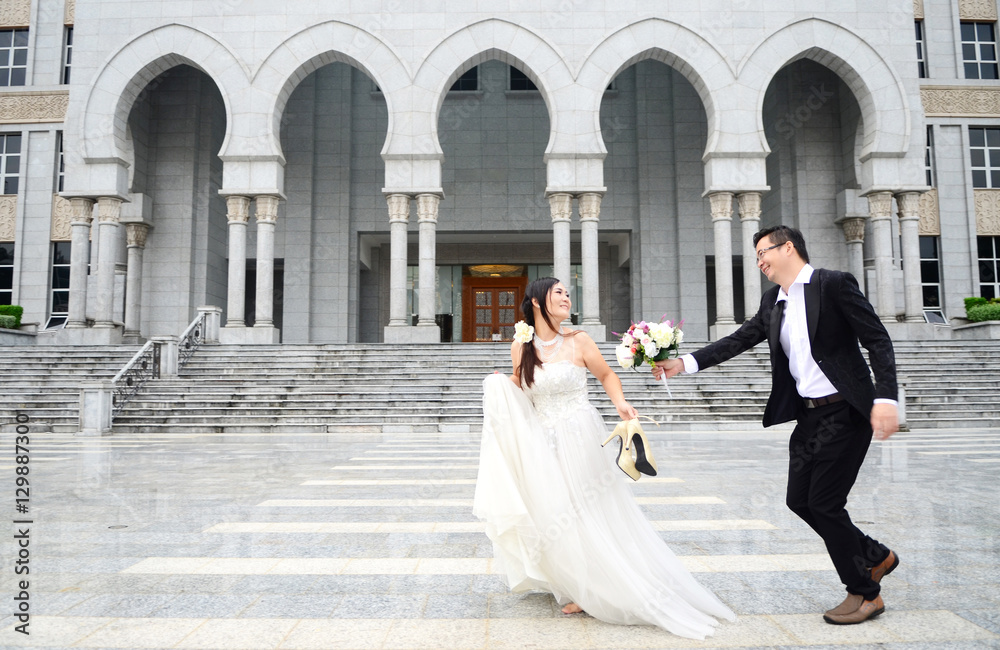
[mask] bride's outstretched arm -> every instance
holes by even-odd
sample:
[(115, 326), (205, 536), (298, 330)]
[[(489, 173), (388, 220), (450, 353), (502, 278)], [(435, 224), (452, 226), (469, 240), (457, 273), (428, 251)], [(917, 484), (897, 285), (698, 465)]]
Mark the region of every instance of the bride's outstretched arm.
[(629, 420), (638, 417), (638, 412), (625, 400), (620, 380), (616, 373), (612, 370), (605, 360), (598, 347), (591, 337), (584, 332), (579, 332), (575, 337), (578, 345), (582, 350), (584, 363), (588, 369), (601, 383), (606, 393), (615, 406), (620, 417), (624, 420)]
[(520, 381), (520, 368), (522, 344), (517, 341), (513, 341), (511, 347), (511, 358), (513, 370), (510, 379), (518, 388), (521, 388)]

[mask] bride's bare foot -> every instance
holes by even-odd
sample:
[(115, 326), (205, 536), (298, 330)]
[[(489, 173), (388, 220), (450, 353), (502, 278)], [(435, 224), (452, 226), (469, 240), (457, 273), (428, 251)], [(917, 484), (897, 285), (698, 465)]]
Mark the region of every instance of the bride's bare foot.
[(570, 603), (563, 607), (561, 611), (565, 614), (570, 614), (579, 613), (583, 611), (581, 607), (574, 603)]

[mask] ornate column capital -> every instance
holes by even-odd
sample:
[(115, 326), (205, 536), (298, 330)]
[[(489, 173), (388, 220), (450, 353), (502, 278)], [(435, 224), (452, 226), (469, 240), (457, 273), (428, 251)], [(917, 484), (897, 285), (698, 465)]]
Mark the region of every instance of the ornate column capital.
[(602, 199), (602, 195), (598, 193), (588, 192), (579, 195), (579, 209), (581, 221), (592, 221), (597, 222), (599, 218)]
[(272, 195), (262, 195), (255, 197), (256, 207), (255, 218), (258, 223), (262, 223), (275, 224), (277, 220), (277, 213), (279, 201), (279, 197)]
[(418, 194), (416, 198), (417, 203), (418, 223), (437, 223), (438, 217), (438, 209), (441, 199), (439, 195), (426, 193), (428, 194)]
[(846, 243), (864, 243), (866, 217), (849, 217), (843, 219), (840, 223), (844, 233)]
[(22, 27), (28, 25), (31, 21), (31, 4), (30, 0), (9, 0), (0, 7), (0, 28)]
[(892, 204), (893, 194), (889, 191), (872, 192), (866, 196), (868, 197), (870, 218), (874, 221), (889, 220), (892, 215)]
[(118, 225), (120, 218), (122, 200), (115, 197), (100, 197), (97, 201), (99, 213), (99, 223), (102, 224), (108, 223)]
[(898, 216), (900, 221), (909, 220), (919, 220), (920, 216), (920, 212), (921, 192), (903, 192), (895, 195), (898, 208)]
[(1000, 190), (990, 189), (976, 189), (974, 192), (976, 227), (977, 236), (995, 236), (1000, 235)]
[(940, 236), (940, 218), (937, 188), (931, 188), (930, 190), (922, 194), (920, 198), (920, 207), (919, 234), (929, 236)]
[(69, 199), (71, 206), (72, 213), (71, 224), (90, 225), (93, 218), (93, 214), (94, 200), (89, 198), (76, 197)]
[(733, 210), (732, 205), (733, 193), (729, 192), (715, 192), (708, 195), (710, 204), (712, 222), (723, 220), (731, 220)]
[(759, 221), (762, 212), (761, 207), (761, 192), (743, 192), (737, 195), (740, 221)]
[(7, 195), (5, 196), (0, 196), (0, 241), (15, 241), (17, 206), (17, 195)]
[(135, 248), (144, 249), (146, 244), (146, 239), (150, 228), (150, 224), (139, 222), (130, 222), (126, 224), (126, 242), (128, 248)]
[(553, 223), (560, 222), (568, 222), (571, 220), (572, 206), (572, 195), (568, 193), (554, 193), (548, 196), (550, 207), (551, 219)]
[(226, 197), (227, 207), (227, 220), (229, 224), (240, 223), (246, 224), (249, 220), (249, 210), (251, 199), (246, 196), (233, 196)]
[(390, 223), (408, 222), (409, 216), (410, 196), (406, 194), (390, 194), (386, 196), (389, 213)]

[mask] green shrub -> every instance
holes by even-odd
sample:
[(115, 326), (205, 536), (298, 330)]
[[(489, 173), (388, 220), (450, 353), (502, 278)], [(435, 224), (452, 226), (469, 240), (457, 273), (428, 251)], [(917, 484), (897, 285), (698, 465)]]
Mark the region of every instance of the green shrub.
[(967, 310), (968, 320), (971, 322), (979, 322), (996, 320), (1000, 321), (1000, 303), (990, 303), (975, 306)]
[(985, 305), (989, 303), (989, 299), (982, 297), (968, 297), (964, 299), (966, 314), (969, 318), (970, 309), (979, 306)]
[(17, 329), (15, 326), (16, 322), (16, 317), (9, 315), (0, 315), (0, 328)]
[(21, 323), (21, 319), (23, 312), (23, 307), (16, 305), (0, 305), (0, 315), (12, 316), (15, 320), (15, 324), (11, 326), (4, 325), (4, 327), (8, 327), (12, 329), (18, 329)]

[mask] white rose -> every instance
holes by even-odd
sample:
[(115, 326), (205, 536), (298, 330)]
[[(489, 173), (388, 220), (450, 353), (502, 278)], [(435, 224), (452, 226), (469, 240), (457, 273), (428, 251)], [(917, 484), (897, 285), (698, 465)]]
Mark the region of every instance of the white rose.
[(665, 324), (657, 324), (653, 326), (652, 325), (650, 333), (652, 337), (660, 347), (669, 347), (673, 342), (673, 328), (669, 327)]
[(634, 363), (634, 356), (628, 346), (624, 345), (619, 345), (615, 350), (618, 361), (621, 367), (626, 368), (631, 368)]
[(532, 339), (534, 334), (534, 329), (523, 320), (515, 323), (515, 329), (514, 340), (523, 344), (529, 343)]
[(679, 345), (683, 340), (683, 332), (679, 327), (674, 329), (674, 339), (675, 343)]
[(660, 349), (656, 342), (648, 339), (643, 341), (643, 348), (647, 357), (653, 358), (659, 353)]
[(621, 343), (624, 346), (630, 347), (633, 344), (634, 340), (630, 334), (627, 333), (623, 335)]

